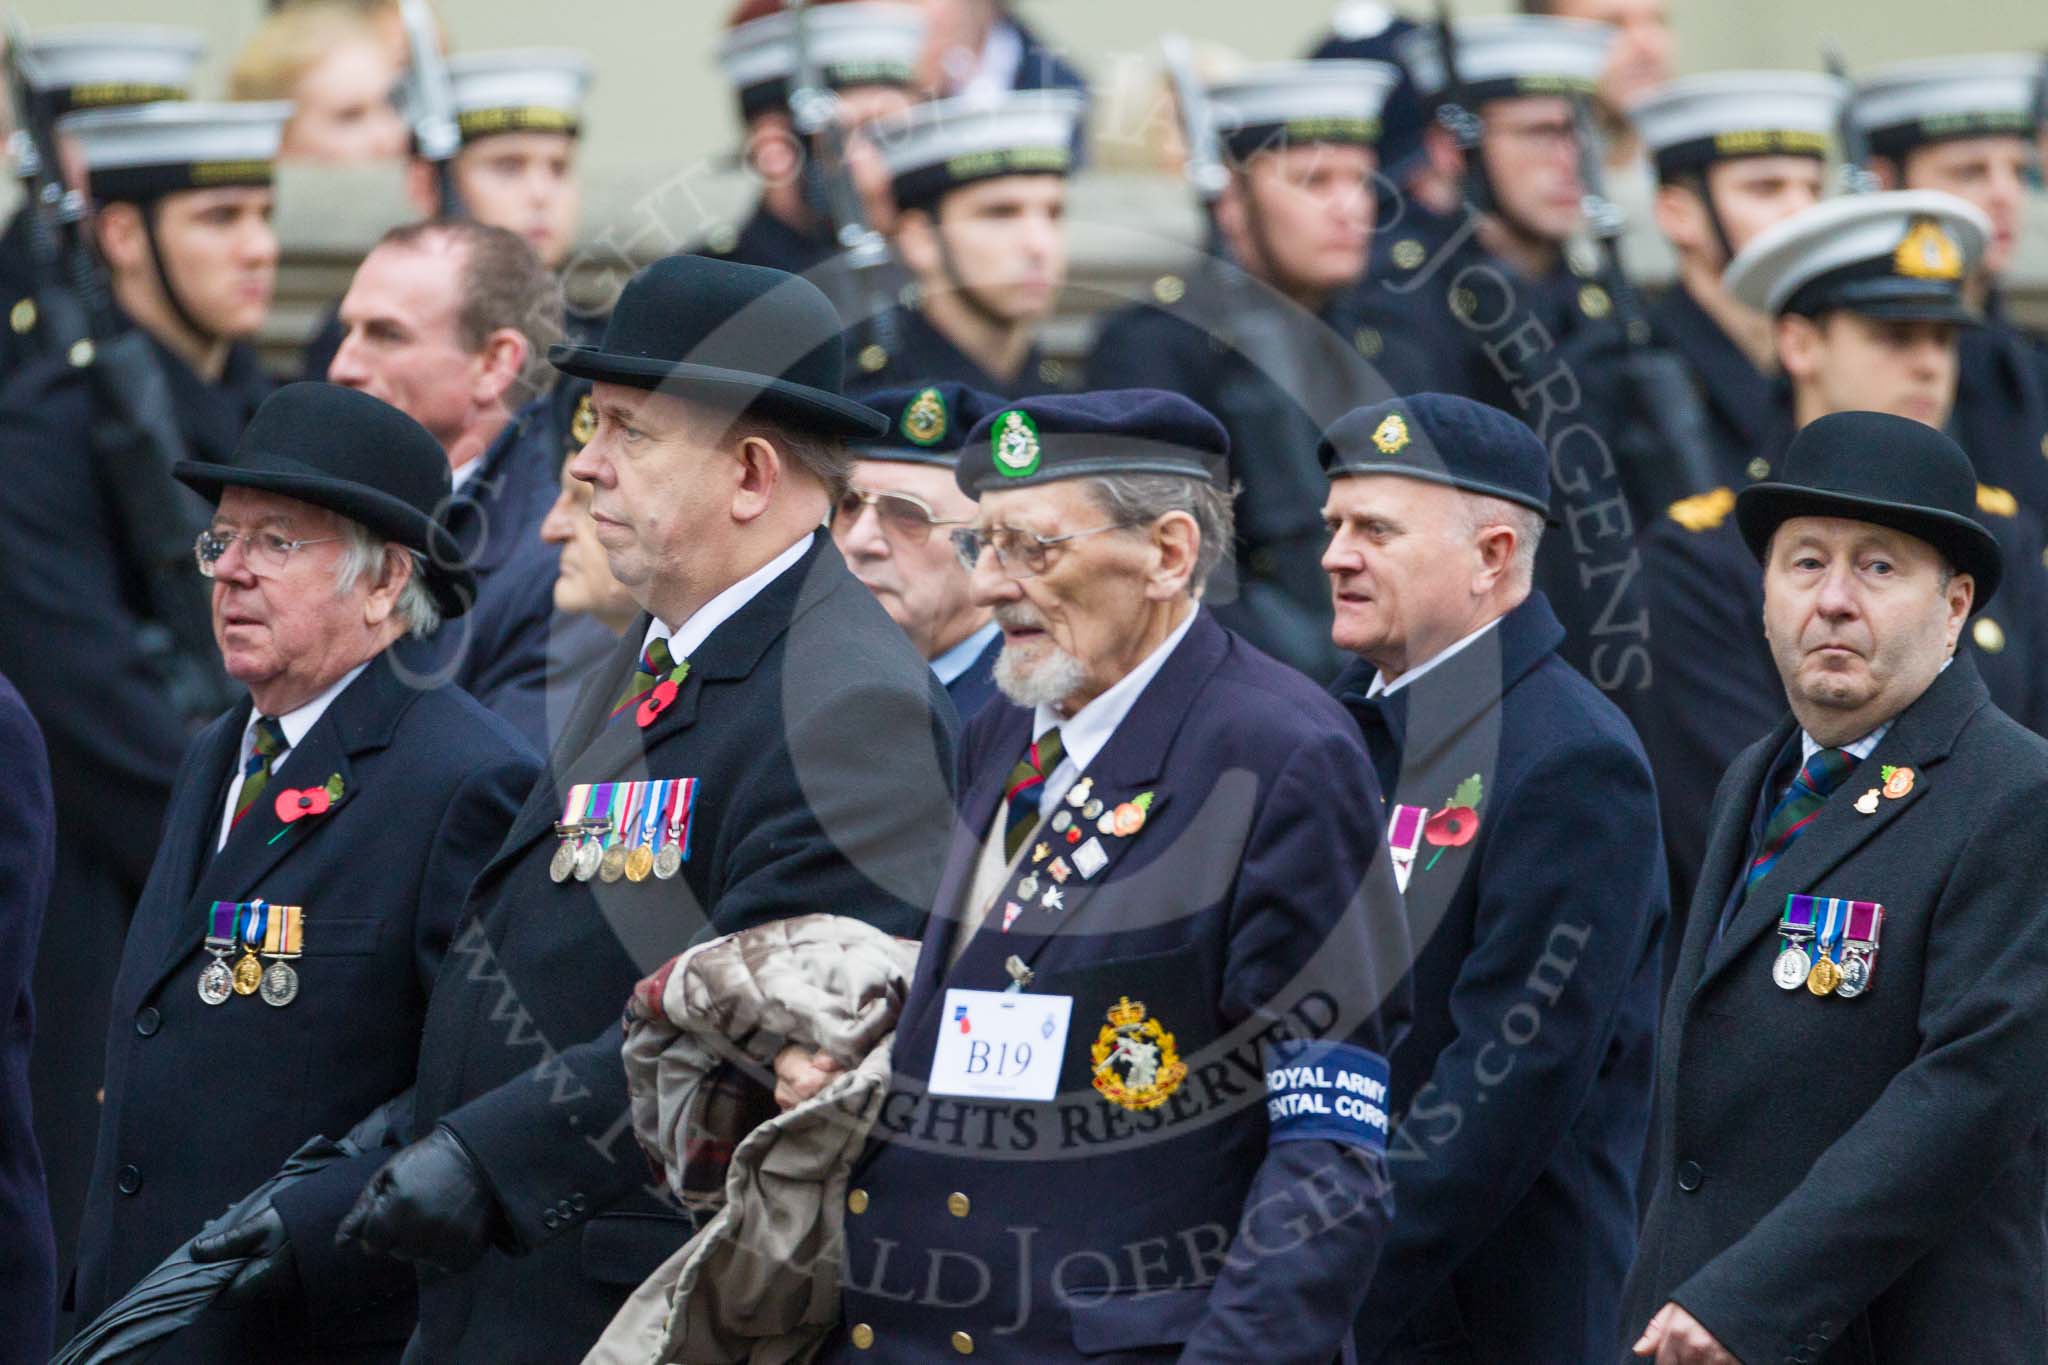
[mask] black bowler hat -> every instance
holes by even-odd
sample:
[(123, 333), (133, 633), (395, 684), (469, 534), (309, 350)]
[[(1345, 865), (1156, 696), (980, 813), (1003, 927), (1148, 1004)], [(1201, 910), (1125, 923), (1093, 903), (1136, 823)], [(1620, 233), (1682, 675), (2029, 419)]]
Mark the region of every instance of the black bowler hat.
[(599, 346), (552, 345), (550, 363), (567, 374), (667, 393), (762, 415), (801, 430), (847, 437), (876, 437), (888, 429), (885, 417), (841, 392), (844, 363), (841, 320), (826, 296), (811, 282), (778, 270), (692, 255), (675, 255), (654, 262), (632, 278), (621, 293)]
[(1802, 516), (1835, 517), (1868, 522), (1906, 532), (1935, 546), (1959, 569), (1975, 579), (1974, 611), (1988, 604), (1999, 584), (2003, 564), (1997, 541), (1975, 517), (1978, 483), (1968, 456), (1952, 438), (1920, 422), (1884, 413), (1857, 411), (1827, 415), (1802, 428), (1786, 452), (1779, 480), (1749, 485), (1736, 498), (1736, 517), (1743, 537), (1760, 562), (1766, 559), (1772, 534), (1786, 519)]
[(1317, 452), (1328, 477), (1392, 474), (1455, 487), (1473, 493), (1500, 498), (1548, 515), (1550, 502), (1549, 459), (1542, 442), (1526, 424), (1489, 405), (1455, 395), (1425, 392), (1356, 408), (1335, 421), (1319, 445)]
[(1171, 474), (1225, 486), (1229, 437), (1220, 423), (1198, 404), (1177, 394), (1148, 388), (1025, 397), (980, 418), (968, 435), (956, 468), (956, 484), (969, 496), (1075, 478), (1128, 474)]
[(183, 482), (217, 503), (224, 488), (243, 487), (276, 493), (328, 509), (427, 557), (425, 582), (444, 619), (464, 614), (474, 597), (474, 583), (463, 552), (437, 515), (451, 497), (451, 473), (443, 448), (417, 421), (398, 409), (367, 394), (326, 382), (301, 382), (283, 386), (263, 402), (244, 431), (228, 464), (181, 460), (172, 471)]
[(853, 452), (858, 458), (954, 468), (971, 428), (987, 413), (1004, 405), (1004, 400), (954, 381), (926, 385), (874, 390), (863, 395), (864, 402), (892, 418), (889, 431), (880, 438), (853, 442)]

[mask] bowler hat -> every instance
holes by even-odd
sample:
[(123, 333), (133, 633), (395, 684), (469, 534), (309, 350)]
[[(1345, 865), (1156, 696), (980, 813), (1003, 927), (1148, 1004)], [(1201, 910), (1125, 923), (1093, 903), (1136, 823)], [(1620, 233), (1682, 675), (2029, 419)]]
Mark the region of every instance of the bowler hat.
[(1803, 516), (1848, 518), (1903, 531), (1933, 545), (1975, 580), (1973, 611), (1989, 603), (2001, 578), (2002, 560), (1998, 542), (1974, 515), (1978, 484), (1967, 454), (1949, 436), (1920, 422), (1884, 413), (1858, 411), (1830, 414), (1803, 427), (1787, 450), (1778, 480), (1749, 485), (1736, 498), (1736, 517), (1743, 537), (1760, 562), (1766, 559), (1772, 535), (1786, 519)]
[(554, 345), (548, 355), (555, 368), (571, 375), (673, 394), (759, 414), (801, 430), (848, 437), (877, 437), (888, 430), (887, 418), (841, 392), (844, 363), (841, 319), (822, 291), (805, 279), (774, 269), (691, 255), (676, 255), (656, 261), (637, 274), (622, 290), (599, 346)]
[(301, 382), (283, 386), (263, 402), (244, 431), (228, 463), (182, 460), (172, 470), (177, 478), (215, 502), (226, 487), (243, 487), (281, 494), (336, 513), (426, 557), (425, 586), (445, 619), (463, 614), (474, 597), (474, 582), (462, 549), (437, 515), (451, 497), (451, 475), (444, 449), (418, 422), (397, 408), (367, 394), (326, 382)]

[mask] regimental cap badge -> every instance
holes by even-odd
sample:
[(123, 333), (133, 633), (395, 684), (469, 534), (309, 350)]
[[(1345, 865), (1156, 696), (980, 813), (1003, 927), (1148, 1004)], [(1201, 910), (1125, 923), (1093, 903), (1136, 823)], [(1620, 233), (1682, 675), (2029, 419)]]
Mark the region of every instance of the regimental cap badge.
[(585, 392), (578, 400), (571, 419), (569, 433), (577, 448), (584, 447), (595, 434), (597, 423), (592, 397), (589, 392)]
[(1157, 1018), (1148, 1018), (1145, 1005), (1124, 996), (1107, 1010), (1108, 1023), (1103, 1026), (1090, 1050), (1093, 1064), (1092, 1084), (1106, 1100), (1130, 1110), (1150, 1110), (1164, 1103), (1186, 1078), (1187, 1068), (1179, 1056), (1174, 1035), (1166, 1030)]
[(1935, 218), (1923, 216), (1914, 219), (1906, 235), (1894, 253), (1894, 272), (1901, 277), (1937, 280), (1958, 280), (1963, 274), (1963, 256), (1959, 246)]
[(1734, 510), (1736, 499), (1732, 490), (1725, 486), (1719, 486), (1709, 491), (1691, 496), (1672, 503), (1668, 509), (1670, 518), (1689, 531), (1702, 532), (1716, 529), (1724, 523), (1729, 513)]
[(1383, 454), (1394, 456), (1409, 445), (1411, 437), (1407, 424), (1401, 414), (1395, 413), (1386, 416), (1373, 431), (1372, 440), (1376, 448)]
[(949, 427), (947, 411), (942, 397), (936, 388), (926, 388), (918, 393), (905, 407), (899, 425), (904, 437), (920, 446), (930, 446), (945, 438)]
[(1040, 463), (1041, 448), (1036, 424), (1026, 412), (1013, 409), (1003, 414), (994, 425), (991, 438), (993, 458), (999, 472), (1013, 478), (1025, 477), (1036, 471)]

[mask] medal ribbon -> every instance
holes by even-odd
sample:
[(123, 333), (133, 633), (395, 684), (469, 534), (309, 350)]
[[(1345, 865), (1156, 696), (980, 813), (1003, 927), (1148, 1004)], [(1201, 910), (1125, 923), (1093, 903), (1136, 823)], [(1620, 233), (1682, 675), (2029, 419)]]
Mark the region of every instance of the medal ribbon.
[(224, 951), (233, 947), (237, 930), (238, 914), (242, 907), (235, 902), (217, 901), (211, 904), (209, 931), (207, 938), (207, 947)]
[(1807, 895), (1792, 894), (1787, 896), (1785, 909), (1781, 917), (1780, 933), (1783, 944), (1788, 948), (1797, 946), (1804, 939), (1812, 936), (1815, 898)]
[(637, 843), (647, 848), (651, 854), (655, 851), (661, 822), (670, 793), (671, 783), (667, 781), (658, 781), (645, 784), (649, 789), (643, 802), (644, 810), (641, 817)]
[(1840, 945), (1847, 926), (1850, 902), (1837, 898), (1827, 898), (1821, 903), (1826, 907), (1816, 937), (1816, 949), (1821, 958), (1838, 965)]
[(681, 859), (687, 863), (689, 855), (689, 845), (693, 811), (694, 795), (697, 778), (673, 779), (677, 789), (668, 822), (671, 843), (677, 845)]
[(300, 953), (302, 907), (296, 906), (273, 906), (276, 913), (269, 921), (261, 950), (262, 955), (273, 957), (297, 957)]
[(604, 801), (603, 816), (607, 826), (598, 836), (600, 849), (609, 849), (618, 836), (620, 821), (619, 817), (621, 800), (630, 784), (609, 783), (603, 785)]
[(1880, 935), (1884, 912), (1881, 904), (1865, 901), (1849, 902), (1848, 926), (1845, 937), (1851, 941), (1875, 945)]
[(245, 951), (253, 952), (264, 939), (269, 921), (269, 905), (266, 901), (258, 900), (241, 907), (238, 926), (238, 938)]
[(565, 805), (562, 825), (571, 832), (567, 837), (575, 837), (589, 807), (591, 788), (589, 784), (577, 784), (570, 789)]

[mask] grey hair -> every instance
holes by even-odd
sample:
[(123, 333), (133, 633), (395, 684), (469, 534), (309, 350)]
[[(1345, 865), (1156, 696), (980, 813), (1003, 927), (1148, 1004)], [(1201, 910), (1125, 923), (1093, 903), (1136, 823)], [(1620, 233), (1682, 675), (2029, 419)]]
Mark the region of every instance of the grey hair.
[(441, 624), (441, 613), (426, 585), (427, 559), (422, 553), (383, 539), (353, 520), (344, 520), (342, 526), (345, 543), (343, 555), (337, 565), (335, 588), (337, 596), (347, 596), (365, 576), (380, 571), (387, 551), (394, 548), (410, 558), (412, 571), (398, 597), (395, 609), (410, 635), (421, 638), (431, 635)]
[(1525, 593), (1533, 584), (1537, 547), (1545, 529), (1545, 514), (1517, 503), (1484, 494), (1464, 493), (1462, 498), (1466, 512), (1468, 533), (1475, 534), (1485, 526), (1504, 525), (1515, 531), (1517, 539), (1509, 574), (1511, 584)]
[(1199, 534), (1199, 545), (1187, 592), (1197, 600), (1234, 541), (1234, 511), (1231, 492), (1202, 480), (1170, 474), (1119, 474), (1091, 477), (1088, 482), (1095, 498), (1114, 522), (1129, 526), (1145, 526), (1174, 511), (1186, 513), (1195, 521)]

